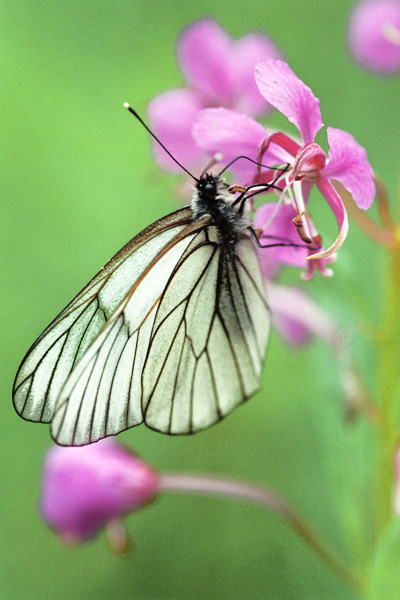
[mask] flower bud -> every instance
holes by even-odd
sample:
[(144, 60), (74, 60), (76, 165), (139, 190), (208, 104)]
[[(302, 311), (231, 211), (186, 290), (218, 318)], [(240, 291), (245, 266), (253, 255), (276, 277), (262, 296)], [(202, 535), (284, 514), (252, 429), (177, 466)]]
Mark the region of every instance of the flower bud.
[(45, 521), (56, 530), (64, 542), (72, 544), (93, 536), (98, 530), (150, 501), (158, 492), (158, 476), (152, 468), (140, 459), (128, 448), (111, 439), (106, 439), (84, 447), (69, 447), (53, 446), (46, 455), (43, 466), (40, 505), (40, 510)]

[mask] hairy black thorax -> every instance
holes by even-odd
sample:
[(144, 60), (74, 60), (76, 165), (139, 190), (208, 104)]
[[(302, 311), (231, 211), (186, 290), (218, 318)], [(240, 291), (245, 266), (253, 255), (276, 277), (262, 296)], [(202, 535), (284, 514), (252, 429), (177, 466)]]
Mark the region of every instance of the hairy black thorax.
[(239, 205), (233, 205), (235, 197), (228, 193), (228, 186), (223, 178), (210, 174), (204, 174), (197, 183), (191, 204), (193, 222), (204, 215), (210, 215), (213, 223), (218, 229), (220, 245), (233, 246), (238, 240), (241, 234), (249, 225), (247, 218), (238, 212)]

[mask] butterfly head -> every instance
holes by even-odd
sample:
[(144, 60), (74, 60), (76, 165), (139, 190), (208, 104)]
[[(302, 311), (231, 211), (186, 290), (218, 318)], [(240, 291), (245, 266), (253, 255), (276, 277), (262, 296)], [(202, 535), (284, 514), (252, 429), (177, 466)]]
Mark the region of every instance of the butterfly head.
[(218, 193), (218, 185), (221, 181), (219, 177), (207, 173), (199, 179), (196, 185), (196, 189), (200, 197), (206, 200), (215, 201), (216, 197)]
[(191, 205), (193, 213), (193, 218), (196, 219), (205, 214), (209, 214), (214, 215), (217, 211), (218, 213), (221, 203), (226, 203), (228, 194), (227, 193), (227, 185), (224, 179), (216, 175), (206, 173), (199, 178), (199, 179), (196, 183)]
[(218, 228), (219, 242), (228, 248), (235, 244), (240, 234), (248, 225), (247, 219), (239, 212), (238, 207), (234, 205), (232, 194), (229, 193), (226, 181), (218, 175), (214, 175), (207, 173), (203, 176), (201, 176), (196, 184), (191, 204), (193, 221), (205, 215), (209, 215), (212, 219), (212, 223)]

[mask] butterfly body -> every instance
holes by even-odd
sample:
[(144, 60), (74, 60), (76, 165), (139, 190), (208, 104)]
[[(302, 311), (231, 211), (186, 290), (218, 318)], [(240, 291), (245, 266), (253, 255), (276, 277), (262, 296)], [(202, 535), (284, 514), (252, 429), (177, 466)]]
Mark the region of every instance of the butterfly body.
[(46, 329), (27, 353), (16, 376), (13, 393), (15, 410), (27, 421), (51, 422), (51, 433), (56, 442), (63, 445), (85, 445), (144, 422), (151, 428), (167, 434), (190, 434), (209, 427), (223, 418), (257, 391), (269, 332), (270, 316), (255, 249), (249, 234), (247, 217), (241, 214), (221, 177), (207, 174), (198, 180), (190, 207), (183, 208), (155, 222), (131, 240), (89, 283)]
[(207, 214), (212, 218), (213, 223), (217, 226), (219, 234), (219, 243), (226, 246), (227, 249), (232, 249), (242, 232), (246, 230), (249, 224), (248, 219), (238, 212), (238, 207), (233, 204), (232, 196), (228, 192), (226, 183), (220, 178), (207, 173), (205, 176), (198, 181), (191, 205), (193, 221)]

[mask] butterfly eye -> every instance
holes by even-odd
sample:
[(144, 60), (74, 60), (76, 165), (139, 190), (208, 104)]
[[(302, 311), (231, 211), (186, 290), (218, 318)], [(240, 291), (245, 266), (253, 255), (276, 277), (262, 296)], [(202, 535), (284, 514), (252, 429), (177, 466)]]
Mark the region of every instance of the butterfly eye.
[(216, 187), (214, 183), (210, 183), (210, 182), (205, 185), (204, 190), (207, 194), (214, 194), (216, 191)]

